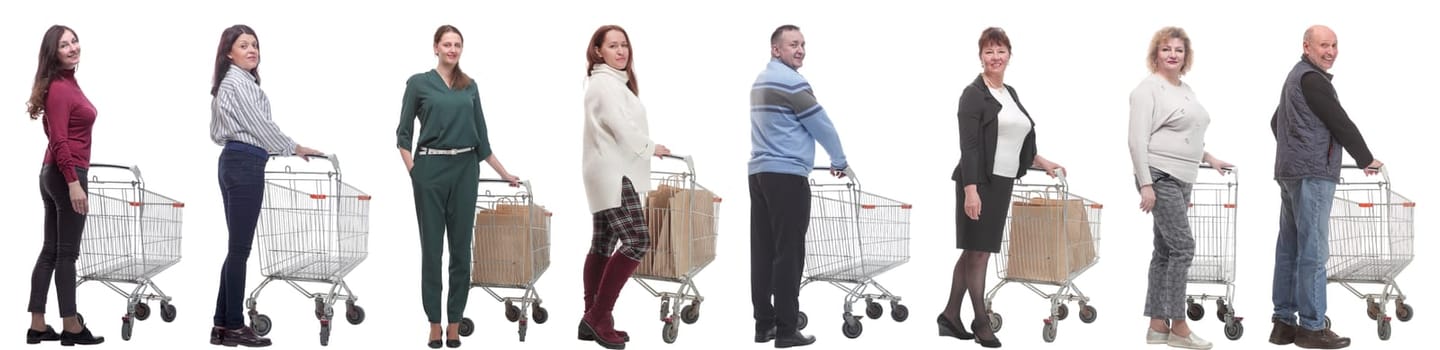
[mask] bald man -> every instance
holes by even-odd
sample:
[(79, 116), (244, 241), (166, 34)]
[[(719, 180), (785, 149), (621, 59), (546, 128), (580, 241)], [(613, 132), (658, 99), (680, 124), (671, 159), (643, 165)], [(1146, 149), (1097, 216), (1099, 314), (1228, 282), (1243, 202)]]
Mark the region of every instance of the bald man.
[(1350, 340), (1331, 331), (1325, 326), (1329, 217), (1342, 163), (1342, 148), (1359, 164), (1366, 164), (1365, 174), (1374, 175), (1382, 165), (1371, 154), (1360, 132), (1340, 104), (1329, 73), (1339, 52), (1336, 34), (1326, 26), (1313, 26), (1306, 30), (1303, 42), (1304, 53), (1285, 80), (1279, 105), (1272, 118), (1271, 127), (1276, 143), (1274, 175), (1281, 189), (1282, 203), (1275, 259), (1272, 295), (1273, 308), (1271, 342), (1278, 345), (1294, 344), (1300, 348), (1335, 349), (1349, 347)]

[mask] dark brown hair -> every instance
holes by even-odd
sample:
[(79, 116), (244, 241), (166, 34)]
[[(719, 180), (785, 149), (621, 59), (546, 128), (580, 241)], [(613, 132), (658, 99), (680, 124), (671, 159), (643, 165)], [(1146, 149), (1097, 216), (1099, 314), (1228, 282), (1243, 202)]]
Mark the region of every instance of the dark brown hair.
[[(462, 71), (458, 62), (452, 69), (449, 77), (452, 84), (452, 90), (458, 91), (466, 89), (471, 82), (470, 77)], [(441, 25), (436, 31), (434, 35), (433, 44), (439, 44), (443, 36), (448, 33), (453, 33), (460, 37), (462, 45), (464, 41), (463, 34), (455, 26), (449, 25)]]
[[(624, 29), (617, 25), (605, 25), (597, 29), (594, 33), (587, 48), (587, 58), (586, 75), (589, 76), (595, 64), (604, 64), (604, 60), (597, 51), (602, 45), (606, 35), (611, 31), (618, 31), (625, 36), (625, 40), (629, 41), (628, 34)], [(638, 84), (636, 77), (634, 66), (633, 43), (630, 50), (629, 60), (624, 70), (628, 76), (627, 86), (634, 94), (638, 96)]]
[[(233, 62), (228, 55), (235, 43), (242, 35), (249, 34), (256, 38), (255, 48), (258, 50), (260, 46), (258, 36), (252, 28), (246, 25), (240, 24), (236, 24), (224, 30), (221, 35), (217, 50), (214, 69), (212, 77), (212, 88), (210, 93), (213, 97), (217, 94), (221, 84), (230, 68)], [(260, 84), (260, 77), (257, 66), (249, 70), (251, 74), (255, 76), (256, 84)]]
[(982, 31), (982, 33), (978, 42), (978, 49), (980, 53), (983, 53), (985, 47), (992, 45), (999, 45), (1004, 46), (1006, 50), (1013, 51), (1010, 41), (1003, 29), (996, 27), (989, 27)]
[(58, 76), (63, 67), (58, 57), (61, 37), (68, 31), (73, 34), (78, 42), (78, 36), (71, 28), (61, 25), (53, 25), (48, 29), (43, 37), (38, 56), (38, 64), (32, 87), (32, 92), (27, 103), (27, 112), (32, 120), (37, 119), (43, 114), (51, 80)]

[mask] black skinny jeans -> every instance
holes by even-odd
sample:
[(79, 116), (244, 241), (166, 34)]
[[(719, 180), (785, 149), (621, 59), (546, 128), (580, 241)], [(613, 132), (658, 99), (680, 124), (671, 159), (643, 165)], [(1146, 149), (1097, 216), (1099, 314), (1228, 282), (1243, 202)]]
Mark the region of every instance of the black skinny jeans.
[[(56, 293), (61, 318), (76, 316), (76, 261), (79, 255), (82, 234), (84, 230), (86, 216), (75, 211), (70, 199), (69, 187), (58, 167), (52, 164), (43, 166), (40, 176), (40, 190), (44, 204), (44, 241), (42, 249), (32, 272), (31, 293), (28, 310), (33, 313), (44, 313), (52, 274), (56, 288)], [(76, 172), (82, 188), (88, 190), (87, 170), (77, 167)]]

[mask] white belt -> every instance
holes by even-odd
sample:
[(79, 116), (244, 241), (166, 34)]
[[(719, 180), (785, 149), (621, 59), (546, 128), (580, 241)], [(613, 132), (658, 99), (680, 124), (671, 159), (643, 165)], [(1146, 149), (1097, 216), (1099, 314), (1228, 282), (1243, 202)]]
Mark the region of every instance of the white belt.
[(421, 147), (417, 153), (419, 155), (455, 155), (471, 151), (475, 148), (472, 147), (463, 148), (459, 149), (437, 149), (427, 148)]

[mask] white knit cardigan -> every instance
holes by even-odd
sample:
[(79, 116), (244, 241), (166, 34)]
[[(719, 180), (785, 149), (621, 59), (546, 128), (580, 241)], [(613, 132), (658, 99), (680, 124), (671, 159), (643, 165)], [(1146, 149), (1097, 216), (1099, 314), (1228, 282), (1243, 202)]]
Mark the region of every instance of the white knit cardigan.
[(592, 213), (621, 206), (621, 177), (628, 177), (642, 201), (650, 187), (650, 158), (656, 149), (649, 135), (645, 108), (638, 97), (626, 87), (628, 74), (602, 63), (593, 65), (586, 84), (583, 162), (584, 181), (590, 209)]

